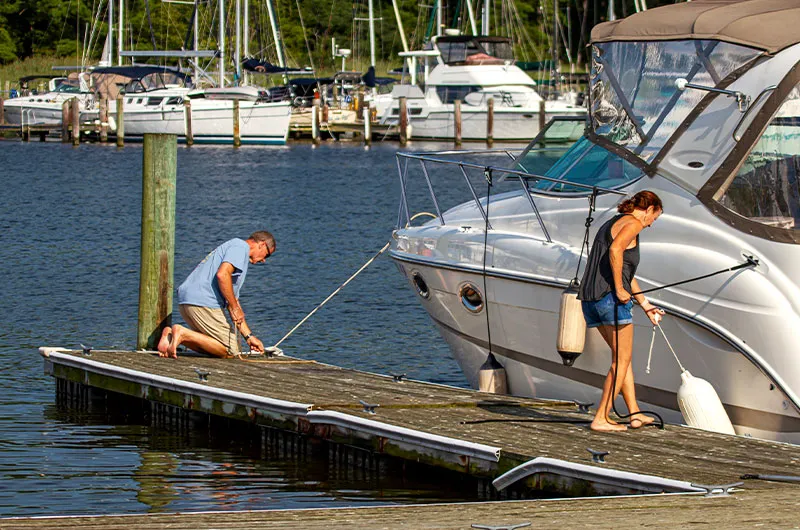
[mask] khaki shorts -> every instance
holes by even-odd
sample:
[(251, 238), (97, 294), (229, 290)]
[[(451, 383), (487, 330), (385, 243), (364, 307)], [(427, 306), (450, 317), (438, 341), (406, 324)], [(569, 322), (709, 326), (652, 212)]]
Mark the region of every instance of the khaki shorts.
[(183, 304), (179, 306), (180, 315), (190, 327), (193, 330), (211, 337), (226, 346), (229, 355), (238, 354), (240, 351), (236, 329), (233, 324), (228, 321), (223, 310), (219, 308), (210, 308), (206, 307)]

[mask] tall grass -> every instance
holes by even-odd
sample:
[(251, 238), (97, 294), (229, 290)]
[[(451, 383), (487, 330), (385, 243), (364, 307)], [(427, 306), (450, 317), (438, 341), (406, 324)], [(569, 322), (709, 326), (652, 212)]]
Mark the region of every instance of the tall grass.
[[(0, 65), (0, 90), (5, 90), (7, 80), (11, 88), (19, 89), (19, 78), (31, 75), (49, 75), (66, 74), (66, 72), (51, 69), (54, 66), (75, 66), (76, 62), (75, 58), (66, 57), (44, 56), (36, 56), (4, 65)], [(34, 82), (32, 88), (37, 87), (37, 82)]]

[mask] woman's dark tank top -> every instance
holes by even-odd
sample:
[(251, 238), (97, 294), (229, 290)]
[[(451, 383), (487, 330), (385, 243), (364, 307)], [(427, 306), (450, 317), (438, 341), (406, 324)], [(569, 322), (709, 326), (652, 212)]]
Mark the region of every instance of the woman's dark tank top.
[[(587, 265), (581, 283), (578, 298), (584, 301), (595, 301), (599, 300), (609, 293), (615, 290), (609, 255), (609, 249), (613, 241), (612, 228), (616, 222), (627, 214), (619, 214), (602, 225), (596, 235), (587, 261)], [(639, 245), (639, 238), (637, 234), (635, 247), (624, 250), (622, 271), (623, 287), (632, 294), (631, 282), (634, 276), (640, 260)]]

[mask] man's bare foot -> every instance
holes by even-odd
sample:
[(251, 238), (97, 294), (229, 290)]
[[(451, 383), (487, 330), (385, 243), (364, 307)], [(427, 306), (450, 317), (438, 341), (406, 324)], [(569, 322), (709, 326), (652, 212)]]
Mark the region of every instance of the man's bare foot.
[(631, 428), (636, 429), (652, 424), (655, 420), (655, 419), (644, 414), (636, 413), (630, 421)]
[(162, 334), (160, 339), (158, 343), (157, 349), (160, 357), (166, 357), (168, 354), (168, 350), (172, 336), (172, 329), (169, 325), (162, 330)]
[(177, 348), (181, 343), (185, 329), (184, 327), (176, 324), (172, 328), (172, 339), (167, 350), (167, 357), (177, 358)]
[(602, 432), (617, 432), (626, 431), (627, 427), (624, 425), (616, 423), (610, 423), (606, 421), (595, 419), (590, 426), (591, 430)]

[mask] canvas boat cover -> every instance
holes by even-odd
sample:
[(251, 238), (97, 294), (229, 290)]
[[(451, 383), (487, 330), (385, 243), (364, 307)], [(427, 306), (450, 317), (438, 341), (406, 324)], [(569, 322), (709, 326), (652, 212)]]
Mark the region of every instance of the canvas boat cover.
[(716, 40), (752, 47), (774, 54), (800, 41), (800, 0), (696, 0), (689, 2), (670, 5), (647, 10), (622, 19), (599, 24), (592, 29), (591, 38), (593, 43), (617, 41), (655, 41), (691, 39)]

